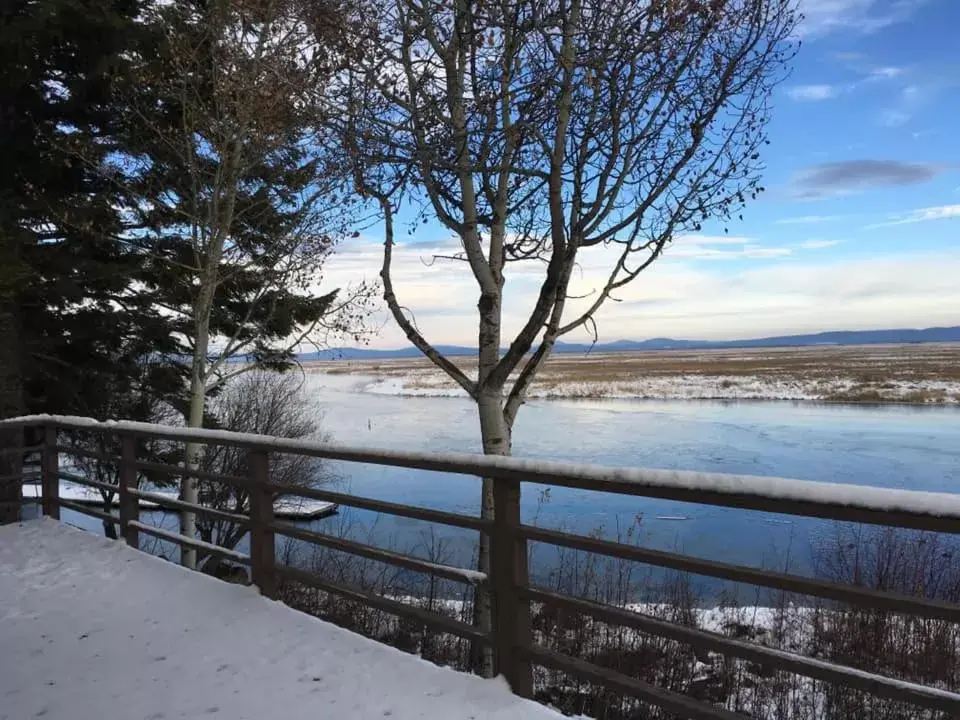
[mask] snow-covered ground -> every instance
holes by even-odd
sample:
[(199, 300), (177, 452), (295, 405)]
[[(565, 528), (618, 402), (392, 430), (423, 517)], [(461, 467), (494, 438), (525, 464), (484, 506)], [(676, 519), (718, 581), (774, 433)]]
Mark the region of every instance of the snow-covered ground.
[[(894, 346), (771, 348), (764, 349), (554, 354), (538, 372), (527, 396), (533, 398), (590, 398), (678, 400), (697, 399), (769, 399), (856, 402), (893, 402), (919, 404), (960, 404), (960, 344), (898, 345)], [(465, 391), (424, 358), (396, 358), (379, 360), (349, 360), (313, 363), (307, 369), (320, 377), (346, 375), (356, 378), (364, 391), (377, 394), (419, 396), (463, 396)], [(467, 376), (477, 376), (474, 357), (451, 358)]]
[(237, 720), (341, 718), (345, 720), (436, 718), (446, 720), (529, 720), (561, 717), (547, 708), (512, 695), (501, 680), (487, 681), (437, 666), (260, 597), (254, 589), (221, 582), (88, 533), (43, 520), (0, 527), (0, 720), (98, 720), (102, 718), (185, 719), (227, 718)]
[[(673, 374), (600, 381), (552, 379), (532, 386), (527, 396), (533, 399), (566, 399), (587, 398), (686, 400), (697, 399), (750, 400), (808, 400), (813, 401), (840, 400), (847, 396), (852, 400), (867, 401), (871, 399), (867, 393), (874, 389), (877, 393), (876, 401), (960, 403), (960, 382), (924, 380), (885, 380), (882, 388), (865, 388), (853, 378), (837, 377), (831, 380), (816, 378), (761, 376), (736, 376), (701, 374)], [(465, 397), (466, 393), (438, 370), (411, 371), (403, 376), (365, 375), (358, 376), (362, 392), (387, 395), (431, 397)]]

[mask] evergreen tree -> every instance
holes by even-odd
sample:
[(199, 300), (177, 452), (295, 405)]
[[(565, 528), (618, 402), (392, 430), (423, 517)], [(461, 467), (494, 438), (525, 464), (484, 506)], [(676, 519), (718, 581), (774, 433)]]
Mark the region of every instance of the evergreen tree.
[[(142, 357), (175, 352), (167, 320), (157, 312), (150, 295), (130, 282), (143, 270), (144, 258), (121, 243), (125, 220), (120, 211), (115, 181), (104, 169), (116, 128), (115, 90), (125, 64), (124, 53), (138, 29), (134, 21), (139, 9), (137, 0), (7, 0), (0, 13), (0, 152), (5, 168), (0, 178), (0, 365), (0, 418), (38, 412), (100, 415), (107, 390), (123, 384), (159, 381), (161, 393), (176, 390), (175, 369), (154, 362), (144, 374)], [(19, 508), (19, 481), (0, 481), (0, 522), (16, 519)], [(18, 474), (21, 460), (14, 454), (0, 457), (0, 477)], [(9, 430), (0, 440), (0, 447), (16, 446), (21, 439)]]

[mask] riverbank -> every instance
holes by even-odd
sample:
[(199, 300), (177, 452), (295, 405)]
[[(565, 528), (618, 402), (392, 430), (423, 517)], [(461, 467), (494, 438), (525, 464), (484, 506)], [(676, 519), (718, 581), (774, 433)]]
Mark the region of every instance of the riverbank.
[[(960, 404), (960, 344), (921, 344), (916, 345), (838, 346), (692, 351), (657, 351), (555, 355), (546, 362), (527, 395), (530, 399), (766, 400), (788, 400), (863, 403)], [(342, 360), (310, 363), (304, 367), (309, 374), (356, 376), (356, 391), (375, 394), (414, 397), (465, 397), (464, 391), (426, 359), (390, 359), (373, 361)], [(476, 376), (475, 358), (452, 358), (466, 374)]]

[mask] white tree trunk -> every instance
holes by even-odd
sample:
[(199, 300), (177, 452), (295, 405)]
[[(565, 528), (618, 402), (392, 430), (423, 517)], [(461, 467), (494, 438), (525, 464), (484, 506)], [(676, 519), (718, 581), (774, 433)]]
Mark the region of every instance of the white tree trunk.
[[(478, 406), (484, 455), (510, 455), (511, 449), (510, 429), (506, 424), (502, 408), (502, 392), (484, 392), (478, 399)], [(476, 597), (476, 623), (483, 632), (489, 633), (493, 626), (493, 609), (491, 595), (487, 589), (478, 590)], [(484, 478), (482, 482), (481, 517), (488, 520), (494, 520), (494, 505), (493, 482), (492, 478)], [(490, 576), (491, 569), (490, 556), (491, 551), (489, 535), (481, 532), (478, 551), (478, 570)], [(480, 674), (484, 677), (493, 677), (495, 673), (494, 656), (491, 647), (484, 647), (478, 659)]]
[[(187, 425), (191, 428), (203, 428), (206, 401), (207, 358), (209, 347), (209, 328), (215, 285), (213, 279), (208, 279), (202, 288), (197, 304), (195, 322), (196, 335), (192, 365)], [(188, 471), (181, 481), (181, 499), (192, 504), (199, 504), (199, 479), (189, 474), (189, 470), (195, 470), (199, 467), (203, 446), (199, 443), (186, 443), (185, 466)], [(180, 534), (190, 538), (196, 538), (196, 518), (194, 512), (183, 510), (180, 516)], [(181, 547), (181, 564), (190, 569), (196, 569), (197, 555), (195, 548)]]

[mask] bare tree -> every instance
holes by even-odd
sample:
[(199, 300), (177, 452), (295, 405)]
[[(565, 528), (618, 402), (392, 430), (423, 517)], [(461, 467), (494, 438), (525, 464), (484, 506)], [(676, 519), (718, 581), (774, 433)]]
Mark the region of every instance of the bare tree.
[[(513, 423), (531, 383), (560, 336), (582, 328), (596, 335), (595, 315), (603, 304), (654, 262), (678, 233), (700, 230), (705, 220), (731, 218), (759, 191), (771, 91), (783, 77), (797, 46), (791, 41), (798, 19), (794, 0), (370, 0), (354, 13), (364, 50), (338, 78), (347, 111), (336, 118), (351, 157), (357, 188), (382, 212), (385, 236), (381, 274), (385, 303), (406, 337), (477, 402), (484, 453), (509, 455)], [(459, 240), (459, 251), (444, 260), (465, 264), (477, 285), (478, 371), (475, 379), (442, 354), (418, 328), (392, 282), (396, 211), (412, 205), (450, 231)], [(503, 334), (503, 289), (513, 263), (541, 265), (540, 289), (518, 333), (506, 343)], [(571, 299), (571, 278), (579, 263), (593, 256), (609, 259), (608, 279), (585, 298)], [(483, 516), (493, 515), (492, 483), (483, 483)], [(489, 568), (489, 547), (481, 538), (479, 569)], [(478, 602), (481, 624), (489, 625), (489, 602)]]
[[(297, 0), (182, 0), (148, 6), (143, 18), (145, 42), (132, 55), (125, 108), (128, 134), (119, 143), (112, 171), (125, 196), (129, 229), (126, 240), (153, 260), (142, 280), (157, 291), (157, 302), (178, 321), (191, 366), (188, 401), (182, 410), (188, 427), (203, 427), (208, 400), (230, 379), (255, 367), (284, 368), (302, 344), (324, 344), (332, 338), (362, 332), (369, 289), (364, 285), (318, 294), (323, 264), (339, 240), (348, 234), (349, 200), (340, 155), (328, 151), (329, 141), (315, 129), (324, 79), (334, 67), (316, 33), (332, 9), (325, 4)], [(181, 497), (192, 504), (198, 501), (198, 483), (185, 477)], [(186, 466), (193, 469), (202, 463), (200, 444), (188, 445)], [(196, 535), (196, 516), (188, 511), (182, 514), (181, 533)], [(196, 551), (184, 549), (183, 564), (195, 567)]]

